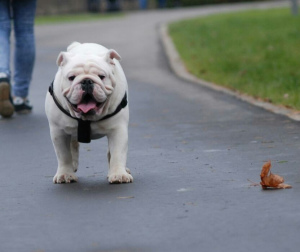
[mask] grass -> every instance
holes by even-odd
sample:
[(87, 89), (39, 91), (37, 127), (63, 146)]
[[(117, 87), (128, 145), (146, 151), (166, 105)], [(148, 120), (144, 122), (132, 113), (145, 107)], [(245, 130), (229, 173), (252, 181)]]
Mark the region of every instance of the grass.
[(181, 21), (169, 25), (169, 31), (176, 47), (189, 72), (200, 78), (258, 98), (270, 101), (276, 104), (280, 104), (300, 110), (300, 17), (291, 16), (289, 8), (282, 9), (256, 10), (225, 14), (221, 14)]
[(106, 19), (123, 17), (126, 14), (118, 13), (95, 13), (97, 14), (89, 13), (86, 13), (82, 14), (77, 14), (59, 15), (39, 16), (36, 17), (35, 22), (36, 25), (53, 24), (73, 22), (92, 21)]

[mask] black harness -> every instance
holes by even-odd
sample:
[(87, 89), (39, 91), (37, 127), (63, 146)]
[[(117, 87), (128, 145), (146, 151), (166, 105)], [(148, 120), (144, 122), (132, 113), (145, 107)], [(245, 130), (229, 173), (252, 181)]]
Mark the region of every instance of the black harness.
[[(64, 109), (57, 99), (54, 93), (53, 85), (53, 81), (49, 87), (49, 92), (53, 98), (54, 101), (57, 106), (63, 113), (72, 118), (78, 121), (77, 140), (82, 143), (90, 143), (91, 141), (91, 125), (90, 127), (91, 122), (95, 122), (94, 121), (84, 120), (74, 117), (66, 110)], [(96, 122), (102, 121), (112, 117), (122, 110), (122, 109), (126, 107), (128, 103), (127, 98), (127, 94), (125, 91), (125, 94), (122, 100), (114, 112), (105, 116), (97, 121)]]

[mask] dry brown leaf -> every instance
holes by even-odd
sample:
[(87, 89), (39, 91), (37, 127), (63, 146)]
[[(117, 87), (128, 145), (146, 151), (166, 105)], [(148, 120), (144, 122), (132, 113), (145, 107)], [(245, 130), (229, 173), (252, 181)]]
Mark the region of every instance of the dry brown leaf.
[(271, 161), (269, 160), (268, 162), (264, 163), (263, 168), (262, 166), (261, 176), (260, 174), (261, 178), (262, 178), (268, 175), (269, 172), (271, 168)]
[(282, 183), (283, 184), (279, 184), (276, 188), (281, 189), (288, 189), (293, 187), (291, 185)]
[(270, 174), (262, 178), (261, 177), (262, 182), (265, 186), (276, 187), (280, 184), (284, 182), (283, 176), (282, 178), (281, 176), (274, 174), (270, 173)]
[(283, 184), (284, 180), (284, 178), (276, 174), (273, 174), (270, 172), (271, 168), (271, 161), (268, 161), (263, 165), (261, 173), (261, 181), (260, 183), (263, 189), (272, 188), (282, 189), (291, 188), (291, 186), (287, 184)]

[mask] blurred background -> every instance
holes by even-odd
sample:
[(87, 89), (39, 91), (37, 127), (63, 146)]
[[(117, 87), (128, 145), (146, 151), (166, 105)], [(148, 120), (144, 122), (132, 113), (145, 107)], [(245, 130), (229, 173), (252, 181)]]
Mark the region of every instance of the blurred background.
[(211, 4), (237, 3), (235, 2), (253, 2), (259, 0), (192, 0), (64, 0), (66, 1), (56, 0), (51, 1), (45, 0), (39, 0), (37, 8), (37, 15), (69, 14), (71, 13), (94, 12), (105, 12), (120, 11), (133, 10), (146, 9), (167, 8), (171, 8), (202, 5)]

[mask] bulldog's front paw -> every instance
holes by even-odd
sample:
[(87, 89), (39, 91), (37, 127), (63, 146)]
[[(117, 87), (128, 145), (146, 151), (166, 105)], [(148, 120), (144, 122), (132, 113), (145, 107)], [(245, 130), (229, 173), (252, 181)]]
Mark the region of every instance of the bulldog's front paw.
[(120, 171), (109, 173), (108, 178), (109, 183), (113, 184), (124, 183), (129, 183), (133, 182), (133, 178), (131, 174), (130, 175), (130, 171), (127, 167), (126, 170), (127, 171)]
[(76, 173), (70, 173), (64, 172), (66, 173), (56, 173), (56, 174), (53, 179), (53, 183), (58, 183), (58, 184), (62, 183), (66, 183), (77, 182), (78, 181), (78, 177), (74, 174)]

